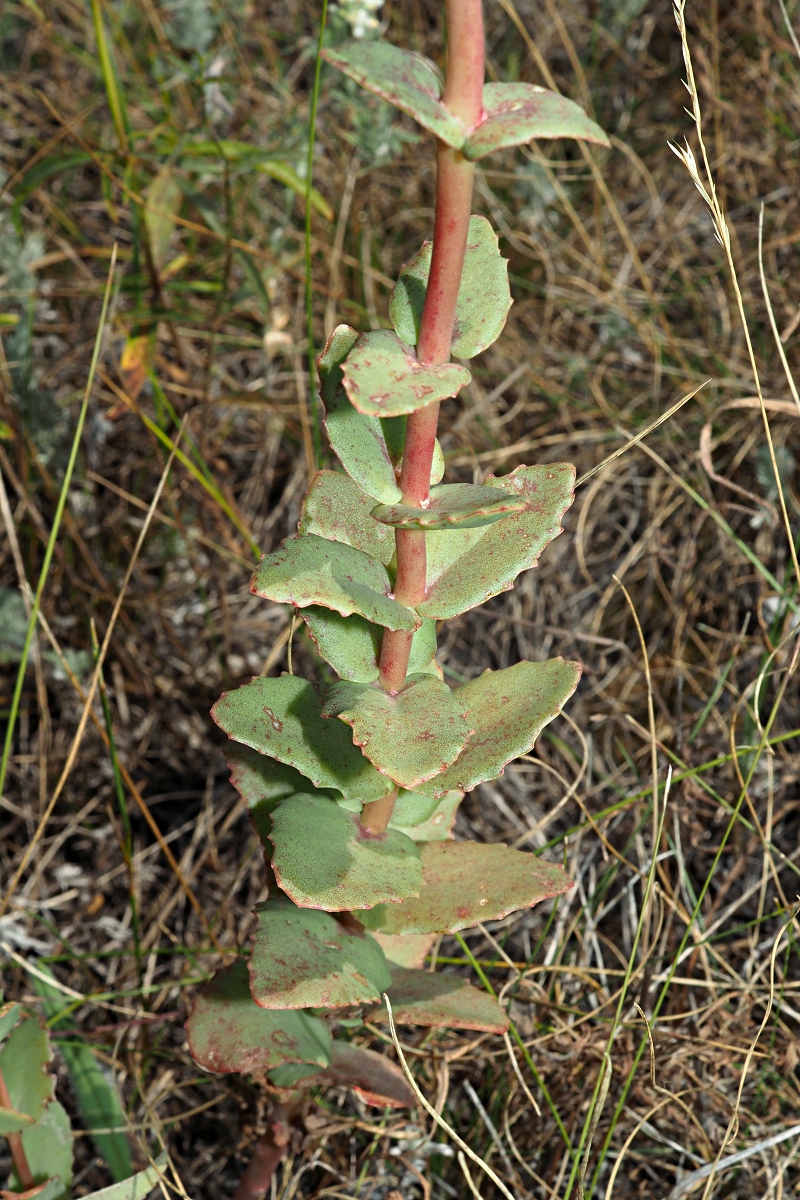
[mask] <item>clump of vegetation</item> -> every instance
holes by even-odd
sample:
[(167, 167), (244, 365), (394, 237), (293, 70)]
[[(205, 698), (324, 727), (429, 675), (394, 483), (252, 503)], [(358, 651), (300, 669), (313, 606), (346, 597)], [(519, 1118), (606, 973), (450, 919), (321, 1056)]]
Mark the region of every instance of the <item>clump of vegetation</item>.
[(511, 301), (505, 261), (488, 220), (471, 214), (475, 162), (500, 149), (543, 137), (574, 137), (607, 144), (604, 133), (571, 101), (530, 84), (484, 84), (483, 0), (449, 0), (447, 72), (443, 90), (433, 64), (414, 54), (380, 42), (346, 44), (324, 53), (328, 61), (364, 87), (410, 114), (438, 139), (435, 234), (402, 269), (389, 305), (392, 328), (361, 333), (344, 324), (335, 328), (318, 363), (328, 438), (344, 470), (317, 473), (303, 501), (299, 532), (258, 564), (250, 589), (264, 599), (296, 606), (333, 677), (322, 693), (296, 674), (256, 678), (217, 701), (213, 718), (237, 745), (229, 752), (233, 779), (264, 845), (270, 896), (259, 908), (250, 959), (221, 970), (198, 998), (187, 1027), (192, 1054), (201, 1066), (217, 1072), (262, 1071), (281, 1095), (281, 1116), (266, 1135), (238, 1195), (264, 1189), (288, 1139), (283, 1126), (302, 1100), (301, 1084), (344, 1081), (376, 1104), (413, 1104), (414, 1096), (397, 1067), (349, 1039), (361, 1013), (406, 1024), (505, 1032), (509, 1018), (492, 997), (457, 979), (420, 969), (436, 937), (500, 918), (571, 887), (562, 869), (527, 851), (451, 839), (456, 810), (465, 792), (499, 775), (511, 760), (526, 752), (576, 688), (581, 667), (562, 658), (517, 664), (450, 689), (436, 661), (436, 626), (511, 588), (557, 534), (573, 495), (575, 469), (569, 464), (524, 465), (480, 485), (440, 483), (444, 466), (436, 439), (439, 405), (471, 381), (466, 362), (487, 349), (501, 333)]

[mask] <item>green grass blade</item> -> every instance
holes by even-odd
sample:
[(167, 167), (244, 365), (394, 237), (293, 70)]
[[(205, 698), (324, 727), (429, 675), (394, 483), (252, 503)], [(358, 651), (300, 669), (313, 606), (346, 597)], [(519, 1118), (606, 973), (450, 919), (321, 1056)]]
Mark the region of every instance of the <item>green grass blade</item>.
[(779, 593), (793, 612), (800, 613), (800, 605), (788, 594), (786, 589), (761, 561), (752, 549), (739, 537), (717, 509), (710, 504), (684, 479), (673, 470), (646, 442), (641, 442), (641, 447), (686, 493), (719, 527), (732, 541), (770, 586)]
[(315, 188), (308, 186), (308, 180), (303, 181), (289, 164), (279, 161), (268, 160), (260, 162), (255, 168), (257, 172), (265, 175), (285, 185), (297, 194), (310, 201), (311, 206), (327, 220), (332, 222), (334, 215), (331, 206)]
[(9, 764), (16, 720), (18, 715), (26, 671), (44, 589), (48, 577), (75, 466), (92, 390), (98, 365), (116, 264), (117, 248), (116, 243), (113, 249), (98, 328), (86, 387), (57, 504), (55, 516), (46, 548), (42, 567), (33, 601), (10, 708), (0, 767), (0, 799), (2, 796)]
[[(164, 430), (135, 404), (131, 406), (145, 425), (170, 452), (174, 452), (175, 456), (219, 506), (241, 535), (257, 561), (261, 558), (261, 551), (244, 523), (225, 498), (218, 487), (173, 441)], [(130, 398), (126, 397), (126, 402), (131, 403)]]
[(322, 441), (319, 402), (315, 385), (316, 365), (313, 324), (313, 292), (311, 238), (311, 223), (314, 155), (317, 111), (320, 87), (322, 60), (321, 56), (327, 19), (328, 0), (322, 0), (320, 24), (309, 118), (308, 147), (305, 201), (305, 297), (308, 344), (308, 378), (311, 401), (311, 427), (314, 455), (318, 466), (322, 465)]
[(100, 0), (91, 0), (92, 14), (100, 66), (112, 119), (120, 146), (125, 153), (128, 149), (128, 139), (129, 123), (123, 94), (119, 86), (113, 55), (104, 24)]
[[(123, 781), (118, 759), (111, 712), (103, 673), (101, 665), (98, 681), (100, 697), (108, 741), (116, 795), (124, 830), (121, 848), (128, 876), (130, 904), (131, 908), (131, 927), (133, 935), (138, 978), (141, 984), (143, 978), (142, 955), (139, 914), (135, 883), (134, 851), (132, 830)], [(99, 647), (94, 622), (92, 620), (92, 646), (93, 656), (96, 666), (99, 658)]]
[[(513, 1020), (509, 1017), (509, 1031), (517, 1044), (535, 1081), (540, 1088), (565, 1144), (570, 1153), (575, 1153), (570, 1138), (559, 1112), (551, 1097), (544, 1081), (537, 1069), (527, 1048)], [(492, 986), (485, 973), (461, 934), (456, 932), (454, 936), (460, 945), (465, 956), (488, 993), (497, 999), (497, 994)]]
[(569, 1200), (580, 1171), (579, 1196), (583, 1191), (583, 1183), (595, 1129), (602, 1112), (607, 1094), (611, 1068), (611, 1053), (614, 1041), (622, 1024), (623, 1013), (646, 918), (649, 911), (655, 881), (658, 858), (658, 849), (661, 843), (667, 811), (668, 794), (672, 779), (672, 773), (670, 768), (665, 785), (664, 800), (657, 834), (654, 838), (651, 862), (635, 933), (610, 1033), (607, 1040), (604, 1061), (605, 1069), (599, 1071), (564, 1195), (564, 1200)]
[[(697, 897), (692, 912), (650, 1016), (650, 1028), (654, 1029), (659, 1014), (667, 998), (671, 984), (700, 912), (746, 798), (751, 782), (764, 751), (769, 742), (769, 734), (782, 704), (788, 682), (796, 664), (793, 661), (780, 687), (749, 768), (745, 780), (720, 841), (709, 870)], [(649, 1043), (646, 1035), (641, 1040), (621, 1092), (608, 1130), (602, 1146), (588, 1192), (589, 1197), (594, 1194), (605, 1158), (608, 1154), (617, 1125), (621, 1117), (640, 1062)]]

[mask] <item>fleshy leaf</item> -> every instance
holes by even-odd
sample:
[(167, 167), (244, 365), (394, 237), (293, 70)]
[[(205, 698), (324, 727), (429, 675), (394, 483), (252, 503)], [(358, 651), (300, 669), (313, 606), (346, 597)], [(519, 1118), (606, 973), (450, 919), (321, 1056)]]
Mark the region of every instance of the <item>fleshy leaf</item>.
[(558, 714), (577, 686), (582, 669), (578, 663), (557, 658), (537, 663), (523, 662), (499, 671), (487, 671), (455, 692), (467, 708), (468, 720), (477, 730), (455, 763), (435, 779), (423, 785), (421, 789), (439, 795), (453, 788), (469, 791), (479, 783), (499, 776), (508, 762), (522, 754), (528, 753), (543, 727)]
[(294, 1088), (305, 1081), (318, 1085), (324, 1081), (318, 1068), (309, 1064), (292, 1064), (288, 1063), (274, 1069), (268, 1073), (269, 1082), (274, 1086), (280, 1088)]
[(448, 111), (440, 100), (442, 90), (439, 76), (434, 66), (424, 57), (383, 42), (368, 42), (359, 40), (323, 50), (323, 58), (367, 90), (371, 91), (411, 116), (423, 127), (450, 146), (461, 148), (468, 132), (464, 123)]
[(391, 562), (395, 549), (395, 540), (392, 532), (372, 516), (373, 500), (349, 476), (339, 472), (325, 470), (317, 473), (304, 499), (299, 527), (300, 534), (314, 534), (332, 541), (344, 543), (387, 565)]
[[(0, 1042), (1, 1044), (22, 1014), (21, 1006), (15, 1002), (10, 1002), (4, 1005), (0, 1003)], [(0, 1001), (2, 1000), (2, 993), (0, 993)]]
[(500, 919), (515, 910), (528, 907), (566, 891), (573, 886), (561, 868), (532, 854), (510, 849), (504, 844), (485, 844), (470, 842), (441, 841), (428, 843), (420, 848), (423, 870), (423, 886), (417, 898), (410, 898), (397, 905), (382, 906), (353, 914), (369, 928), (392, 934), (444, 932), (453, 932), (482, 922)]
[[(73, 1169), (73, 1139), (69, 1116), (59, 1101), (54, 1099), (49, 1102), (41, 1118), (33, 1125), (22, 1131), (22, 1142), (29, 1168), (36, 1184), (48, 1183), (46, 1191), (38, 1194), (56, 1200), (69, 1200)], [(11, 1176), (12, 1187), (21, 1187), (16, 1171)]]
[(343, 386), (342, 364), (358, 338), (358, 332), (350, 326), (340, 324), (332, 332), (324, 350), (317, 360), (320, 382), (320, 394), (326, 414), (325, 424), (331, 446), (352, 479), (373, 497), (389, 503), (399, 500), (401, 495), (387, 441), (387, 430), (379, 418), (368, 417), (352, 407)]
[(0, 1066), (9, 1094), (12, 1109), (0, 1108), (0, 1135), (18, 1131), (41, 1119), (54, 1093), (54, 1080), (47, 1069), (52, 1057), (49, 1036), (42, 1020), (37, 1014), (25, 1018), (14, 1028), (0, 1051)]
[[(395, 1022), (399, 1024), (479, 1030), (496, 1033), (506, 1032), (510, 1020), (493, 997), (455, 976), (414, 969), (404, 969), (391, 963), (392, 985), (387, 990)], [(371, 1020), (389, 1020), (386, 1006), (382, 1004), (367, 1014)]]
[(381, 947), (392, 970), (398, 967), (413, 969), (421, 969), (425, 963), (425, 959), (438, 937), (437, 933), (421, 934), (391, 935), (373, 931), (372, 935)]
[(448, 840), (451, 836), (454, 825), (458, 807), (463, 797), (463, 792), (456, 790), (448, 792), (438, 801), (438, 805), (431, 817), (420, 825), (412, 826), (404, 826), (393, 818), (389, 825), (407, 833), (415, 843), (420, 844), (426, 842)]
[[(507, 261), (500, 254), (497, 236), (488, 220), (482, 216), (472, 216), (470, 220), (465, 261), (458, 297), (450, 351), (458, 358), (469, 359), (482, 352), (495, 341), (503, 329), (511, 303)], [(426, 241), (420, 250), (402, 269), (390, 301), (390, 317), (398, 337), (408, 345), (417, 345), (432, 256), (432, 242)]]
[(571, 464), (557, 463), (531, 467), (520, 467), (502, 478), (490, 477), (486, 485), (526, 499), (529, 506), (526, 511), (510, 515), (492, 525), (479, 528), (432, 531), (427, 534), (428, 570), (428, 595), (417, 609), (422, 615), (442, 619), (457, 615), (512, 587), (517, 574), (535, 565), (542, 550), (561, 530), (561, 519), (572, 501), (575, 471)]
[(353, 744), (348, 732), (337, 723), (322, 718), (320, 700), (309, 682), (294, 676), (285, 675), (278, 678), (256, 677), (248, 684), (221, 696), (212, 710), (212, 718), (233, 740), (294, 767), (311, 781), (316, 788), (332, 788), (363, 803), (380, 798), (389, 789), (386, 780), (370, 764)]
[(331, 1048), (331, 1066), (324, 1074), (333, 1083), (349, 1086), (361, 1096), (367, 1103), (378, 1106), (413, 1107), (417, 1101), (401, 1070), (389, 1058), (374, 1051), (335, 1039)]
[(334, 610), (345, 616), (356, 613), (387, 628), (411, 631), (419, 627), (419, 621), (414, 612), (390, 598), (391, 584), (385, 565), (343, 542), (335, 542), (312, 534), (287, 539), (278, 550), (263, 557), (252, 578), (251, 592), (279, 603), (289, 603), (301, 608), (311, 605), (320, 605)]
[(573, 101), (547, 89), (528, 83), (489, 83), (484, 86), (483, 99), (485, 114), (484, 120), (470, 131), (462, 150), (466, 158), (476, 160), (505, 147), (525, 144), (536, 138), (576, 138), (606, 146), (610, 144), (603, 130)]
[[(313, 793), (317, 791), (309, 780), (292, 767), (242, 745), (232, 742), (226, 748), (226, 756), (231, 772), (231, 783), (239, 793), (247, 808), (251, 822), (263, 845), (271, 855), (272, 848), (269, 838), (271, 827), (271, 813), (279, 800), (300, 792)], [(320, 790), (319, 794), (336, 800), (341, 793), (331, 790)]]
[(471, 381), (471, 374), (465, 367), (452, 363), (430, 366), (422, 364), (411, 349), (390, 330), (379, 330), (361, 334), (343, 365), (344, 387), (353, 406), (366, 415), (389, 417), (411, 413), (456, 394)]
[(310, 1063), (325, 1069), (330, 1061), (330, 1034), (327, 1022), (300, 1010), (267, 1010), (257, 1005), (250, 994), (246, 961), (237, 960), (233, 965), (218, 972), (199, 994), (186, 1025), (186, 1031), (192, 1056), (199, 1067), (218, 1073), (265, 1071), (285, 1063)]
[(379, 677), (378, 661), (382, 637), (382, 628), (357, 615), (343, 617), (338, 613), (316, 606), (310, 606), (301, 613), (319, 654), (329, 663), (340, 678), (362, 683), (372, 682)]
[(253, 949), (249, 964), (250, 990), (256, 1003), (267, 1009), (338, 1008), (377, 1000), (392, 980), (382, 951), (373, 938), (363, 933), (351, 932), (327, 912), (299, 908), (283, 899), (275, 899), (257, 908), (258, 926), (253, 936)]
[(378, 837), (366, 834), (357, 816), (328, 800), (313, 795), (297, 795), (279, 803), (272, 816), (273, 868), (280, 887), (299, 907), (335, 911), (372, 907), (376, 904), (394, 903), (419, 892), (422, 870), (417, 846), (404, 834), (392, 829)]
[(400, 1069), (389, 1059), (373, 1051), (334, 1039), (331, 1050), (332, 1062), (328, 1069), (320, 1071), (304, 1066), (285, 1065), (270, 1072), (269, 1079), (273, 1086), (287, 1088), (304, 1084), (310, 1086), (349, 1086), (368, 1103), (378, 1106), (411, 1107), (415, 1102), (415, 1098)]
[(0, 1106), (0, 1136), (18, 1132), (23, 1129), (32, 1125), (33, 1121), (29, 1115), (18, 1110), (12, 1107), (11, 1108)]
[(373, 518), (387, 526), (405, 529), (438, 530), (454, 528), (469, 529), (490, 525), (514, 512), (523, 512), (528, 506), (524, 497), (513, 495), (501, 488), (466, 484), (453, 484), (436, 487), (431, 490), (429, 506), (425, 509), (402, 504), (392, 505), (379, 505), (371, 509)]
[(380, 772), (402, 787), (412, 789), (455, 761), (470, 736), (471, 728), (464, 715), (465, 710), (445, 683), (433, 675), (416, 675), (409, 678), (401, 691), (394, 696), (375, 686), (340, 682), (329, 688), (322, 711), (325, 716), (335, 716), (352, 725), (354, 742)]
[[(382, 636), (381, 628), (356, 615), (345, 618), (329, 610), (312, 606), (302, 612), (303, 617), (319, 653), (334, 669), (340, 678), (359, 683), (374, 682), (378, 677), (378, 667)], [(436, 649), (436, 626), (433, 620), (425, 620), (413, 636), (408, 672), (436, 673), (437, 669), (434, 660)]]
[(438, 799), (432, 796), (400, 788), (394, 807), (391, 823), (395, 828), (413, 828), (421, 825), (433, 816), (439, 804)]
[[(322, 398), (326, 414), (325, 423), (330, 443), (341, 463), (352, 479), (373, 498), (385, 503), (394, 503), (400, 500), (401, 494), (397, 481), (404, 441), (406, 417), (377, 418), (360, 413), (352, 406), (342, 385), (342, 363), (359, 336), (356, 330), (341, 324), (332, 333), (324, 351), (318, 360)], [(431, 473), (431, 485), (438, 483), (444, 475), (444, 461), (438, 440), (435, 447)]]

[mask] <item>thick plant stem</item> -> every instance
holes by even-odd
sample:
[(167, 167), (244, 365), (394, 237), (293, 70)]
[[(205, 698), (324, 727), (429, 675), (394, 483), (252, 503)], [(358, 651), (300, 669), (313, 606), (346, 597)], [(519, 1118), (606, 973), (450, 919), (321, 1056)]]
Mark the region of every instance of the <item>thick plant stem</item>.
[[(464, 261), (471, 208), (474, 168), (456, 149), (437, 142), (437, 187), (432, 260), (417, 348), (418, 359), (429, 366), (449, 362), (454, 320)], [(448, 42), (446, 82), (443, 99), (448, 108), (470, 128), (479, 123), (483, 113), (484, 44), (482, 0), (447, 0)], [(418, 507), (427, 505), (438, 418), (438, 404), (433, 404), (408, 416), (400, 485), (404, 503)], [(425, 532), (399, 529), (396, 533), (396, 563), (395, 599), (414, 608), (425, 599), (427, 570)], [(397, 693), (403, 686), (407, 675), (412, 635), (406, 632), (386, 630), (383, 637), (379, 681), (386, 691)]]
[[(23, 1145), (21, 1132), (6, 1134), (15, 1169), (23, 1191), (27, 1191), (33, 1188), (35, 1184), (27, 1159)], [(9, 1109), (13, 1109), (13, 1105), (1, 1069), (0, 1071), (0, 1106)]]
[(366, 804), (362, 812), (361, 821), (363, 828), (370, 834), (379, 835), (385, 832), (393, 812), (398, 794), (399, 789), (396, 787), (380, 799)]
[(269, 1191), (273, 1175), (285, 1152), (289, 1137), (288, 1114), (284, 1106), (277, 1106), (273, 1112), (269, 1127), (256, 1144), (252, 1159), (241, 1178), (232, 1200), (262, 1200)]

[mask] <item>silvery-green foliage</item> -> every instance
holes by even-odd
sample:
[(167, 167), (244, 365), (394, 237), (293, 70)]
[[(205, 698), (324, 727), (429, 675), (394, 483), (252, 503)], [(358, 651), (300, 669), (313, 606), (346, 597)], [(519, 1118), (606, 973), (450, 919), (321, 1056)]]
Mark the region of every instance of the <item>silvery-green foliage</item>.
[(176, 48), (202, 56), (208, 53), (214, 41), (217, 31), (217, 18), (209, 0), (167, 0), (163, 7), (167, 16), (166, 29), (169, 39)]
[(6, 276), (3, 288), (3, 303), (16, 311), (23, 310), (27, 305), (35, 285), (35, 274), (31, 266), (44, 254), (44, 240), (41, 234), (37, 232), (20, 233), (8, 218), (3, 216), (0, 220), (0, 274)]
[(335, 7), (350, 27), (351, 36), (360, 39), (378, 30), (380, 25), (378, 14), (383, 5), (384, 0), (341, 0)]

